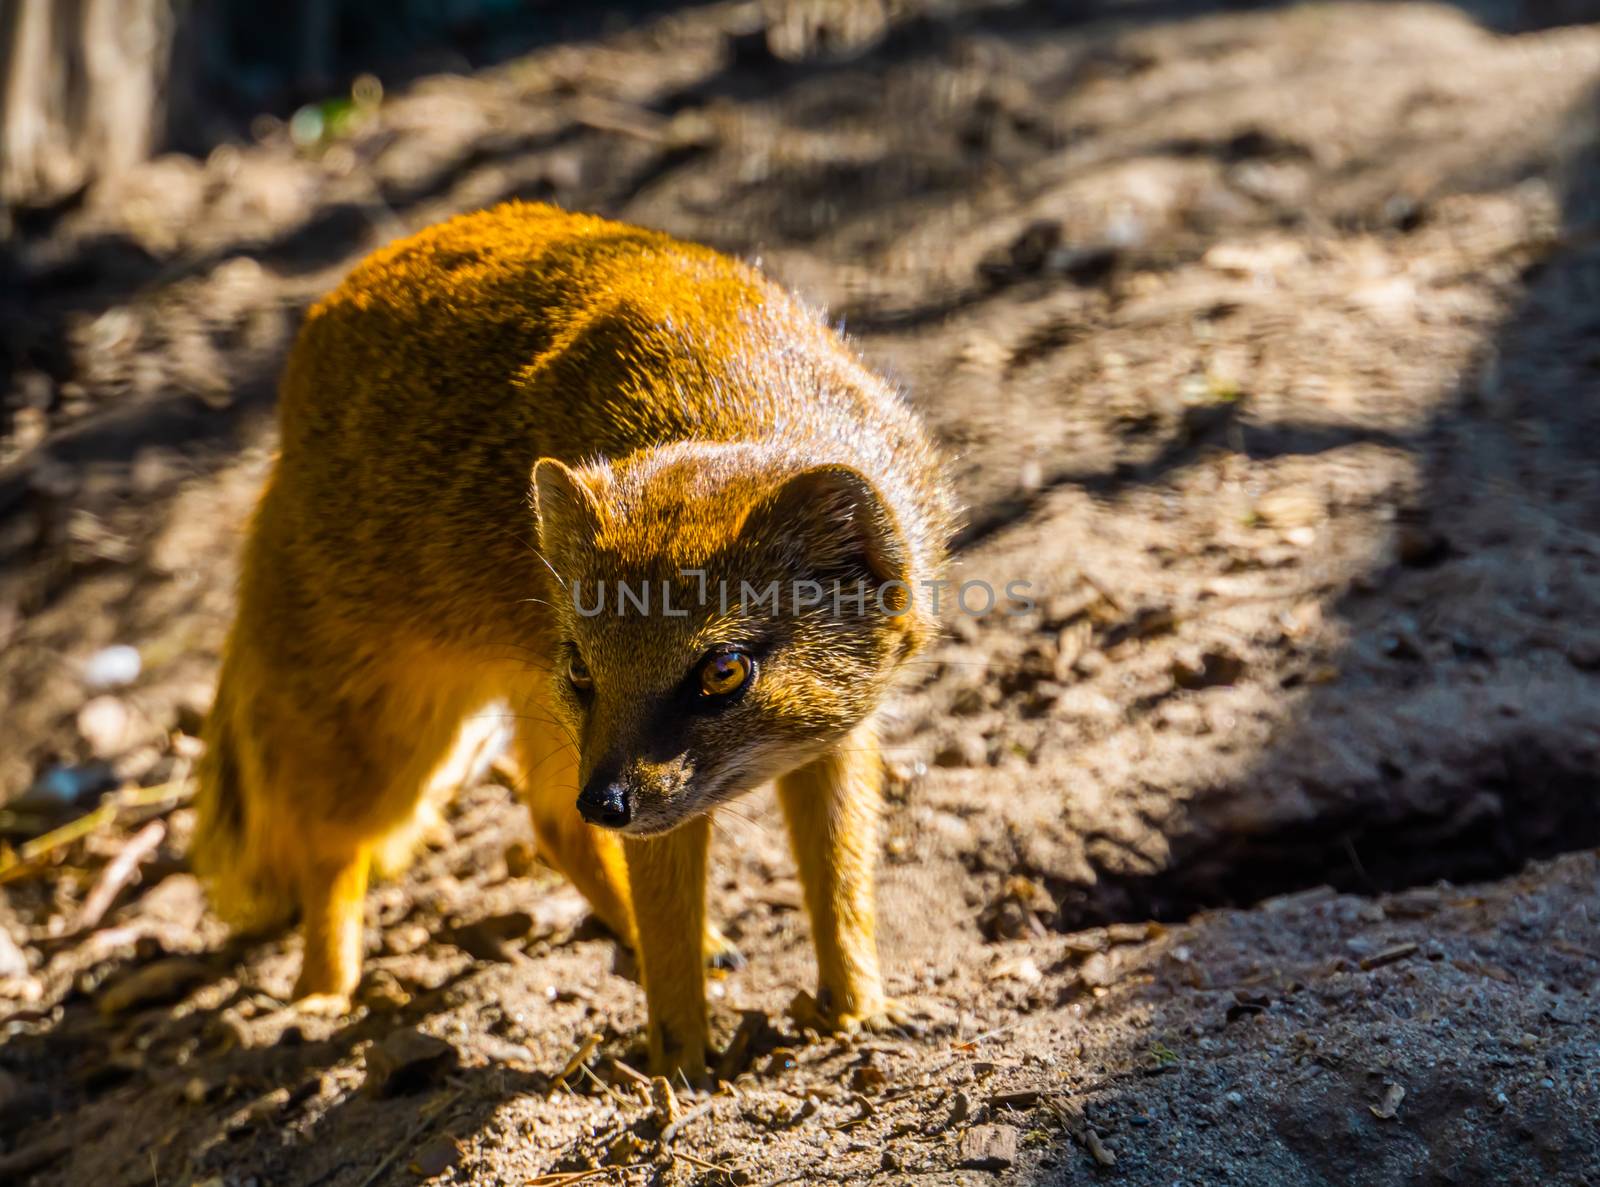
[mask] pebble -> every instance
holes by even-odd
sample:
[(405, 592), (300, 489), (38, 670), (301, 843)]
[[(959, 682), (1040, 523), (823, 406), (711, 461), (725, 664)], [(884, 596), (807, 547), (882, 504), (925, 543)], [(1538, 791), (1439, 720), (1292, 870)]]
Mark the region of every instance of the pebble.
[(142, 669), (142, 661), (137, 649), (128, 645), (113, 645), (97, 652), (88, 659), (84, 666), (84, 682), (94, 688), (110, 688), (123, 686), (133, 683), (139, 676)]
[(132, 741), (131, 728), (132, 715), (121, 700), (112, 695), (101, 695), (91, 699), (81, 707), (77, 716), (77, 729), (97, 758), (111, 758), (126, 749)]
[(978, 1125), (967, 1130), (961, 1137), (959, 1166), (966, 1169), (991, 1170), (1005, 1170), (1015, 1163), (1018, 1143), (1017, 1130), (1011, 1126), (989, 1125)]
[(946, 768), (971, 767), (979, 767), (987, 764), (987, 748), (982, 738), (973, 733), (963, 733), (945, 744), (934, 755), (934, 765)]

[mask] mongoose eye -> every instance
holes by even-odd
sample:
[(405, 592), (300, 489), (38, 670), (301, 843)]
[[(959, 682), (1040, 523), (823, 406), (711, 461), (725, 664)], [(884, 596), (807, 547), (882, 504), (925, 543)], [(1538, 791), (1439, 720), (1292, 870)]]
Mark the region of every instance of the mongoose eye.
[(587, 667), (578, 656), (574, 655), (568, 661), (567, 676), (573, 687), (581, 691), (587, 691), (593, 687), (593, 679)]
[(700, 669), (700, 687), (702, 695), (716, 697), (727, 696), (737, 691), (747, 683), (753, 671), (753, 662), (748, 655), (737, 651), (730, 651), (716, 654), (708, 658)]

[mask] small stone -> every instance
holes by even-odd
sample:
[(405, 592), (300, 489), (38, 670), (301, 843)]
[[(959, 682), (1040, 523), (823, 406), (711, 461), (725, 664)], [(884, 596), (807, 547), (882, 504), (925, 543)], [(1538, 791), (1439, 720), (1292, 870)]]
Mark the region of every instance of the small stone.
[(84, 682), (94, 688), (110, 688), (124, 686), (132, 683), (139, 677), (142, 667), (141, 657), (137, 649), (127, 645), (114, 645), (97, 652), (86, 661), (84, 668)]
[(953, 714), (960, 716), (972, 716), (982, 712), (986, 706), (986, 702), (982, 690), (974, 687), (960, 689), (952, 699), (950, 709)]
[(771, 1052), (764, 1067), (764, 1075), (774, 1075), (793, 1070), (797, 1065), (796, 1053), (793, 1049), (785, 1047), (778, 1047)]
[(935, 765), (945, 768), (978, 767), (987, 765), (987, 747), (982, 738), (973, 733), (963, 733), (945, 744), (934, 755)]
[(110, 758), (119, 754), (132, 743), (132, 715), (122, 700), (110, 695), (93, 697), (81, 707), (77, 716), (77, 729), (97, 758)]
[(662, 1130), (678, 1121), (681, 1115), (675, 1094), (669, 1081), (665, 1077), (657, 1076), (650, 1080), (651, 1105), (658, 1125)]
[(412, 998), (392, 972), (385, 969), (371, 969), (364, 979), (358, 995), (362, 1003), (376, 1013), (392, 1012), (405, 1007)]
[(1393, 1120), (1397, 1117), (1398, 1109), (1406, 1094), (1405, 1089), (1398, 1084), (1391, 1082), (1386, 1084), (1383, 1097), (1378, 1105), (1369, 1105), (1369, 1109), (1375, 1117), (1381, 1120)]
[(431, 941), (432, 934), (427, 927), (421, 924), (399, 924), (384, 931), (382, 942), (384, 952), (391, 955), (405, 955), (418, 951)]
[(1088, 1151), (1097, 1164), (1108, 1167), (1116, 1164), (1116, 1154), (1106, 1146), (1096, 1130), (1090, 1128), (1085, 1131), (1084, 1144)]
[(28, 958), (21, 946), (15, 941), (4, 927), (0, 927), (0, 980), (27, 977), (30, 971)]
[(850, 1084), (853, 1091), (866, 1095), (876, 1094), (882, 1090), (888, 1082), (888, 1077), (883, 1068), (874, 1061), (870, 1060), (854, 1069), (851, 1078)]
[(423, 1146), (409, 1166), (413, 1173), (425, 1178), (433, 1178), (453, 1169), (460, 1161), (462, 1150), (460, 1144), (451, 1135), (441, 1135)]
[(367, 1051), (365, 1090), (370, 1096), (387, 1097), (418, 1091), (436, 1082), (456, 1069), (460, 1056), (454, 1046), (445, 1040), (412, 1028), (394, 1031)]
[(946, 1126), (953, 1126), (961, 1124), (968, 1120), (972, 1112), (971, 1098), (966, 1092), (958, 1090), (952, 1098), (950, 1113), (946, 1120)]
[(1016, 1129), (1010, 1126), (980, 1125), (968, 1129), (961, 1137), (959, 1166), (967, 1169), (990, 1170), (1006, 1170), (1015, 1163), (1018, 1141)]

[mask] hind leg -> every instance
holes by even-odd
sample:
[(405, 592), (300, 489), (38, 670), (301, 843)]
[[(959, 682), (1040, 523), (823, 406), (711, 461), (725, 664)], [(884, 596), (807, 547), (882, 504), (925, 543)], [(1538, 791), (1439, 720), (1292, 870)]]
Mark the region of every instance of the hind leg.
[(331, 657), (312, 652), (303, 636), (275, 653), (261, 644), (255, 631), (238, 630), (232, 639), (208, 733), (211, 748), (202, 774), (195, 862), (223, 913), (238, 922), (266, 921), (299, 912), (305, 954), (294, 994), (319, 1011), (338, 1010), (361, 978), (364, 893), (374, 852), (411, 822), (434, 771), (447, 755), (473, 691), (446, 657), (390, 645), (381, 664), (362, 654)]

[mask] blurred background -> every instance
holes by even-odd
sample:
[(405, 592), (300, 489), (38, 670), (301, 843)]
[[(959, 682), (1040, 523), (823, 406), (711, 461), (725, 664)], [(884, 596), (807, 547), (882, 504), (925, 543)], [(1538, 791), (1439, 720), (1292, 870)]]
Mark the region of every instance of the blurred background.
[[(0, 0), (0, 1179), (62, 1184), (531, 1182), (592, 1169), (617, 1182), (771, 1182), (811, 1167), (837, 1181), (1074, 1183), (1581, 1182), (1600, 1178), (1593, 1046), (1600, 991), (1600, 5), (1571, 0), (1279, 4), (1162, 0), (797, 0), (569, 5), (555, 0), (298, 0), (275, 7), (191, 0)], [(892, 705), (882, 887), (886, 969), (913, 1027), (863, 1043), (810, 1043), (784, 1007), (813, 978), (795, 877), (769, 797), (721, 821), (711, 909), (751, 962), (713, 985), (713, 1018), (737, 1089), (671, 1144), (632, 1086), (642, 1008), (627, 959), (537, 861), (505, 775), (475, 763), (442, 835), (407, 876), (373, 890), (361, 1010), (351, 1020), (305, 1019), (284, 1005), (297, 959), (293, 941), (229, 942), (187, 868), (191, 775), (232, 603), (236, 549), (274, 450), (274, 384), (303, 311), (368, 251), (443, 218), (510, 199), (546, 201), (653, 226), (752, 260), (815, 304), (906, 394), (948, 449), (965, 511), (956, 576), (1033, 583), (1039, 608), (1024, 619), (956, 618)]]

